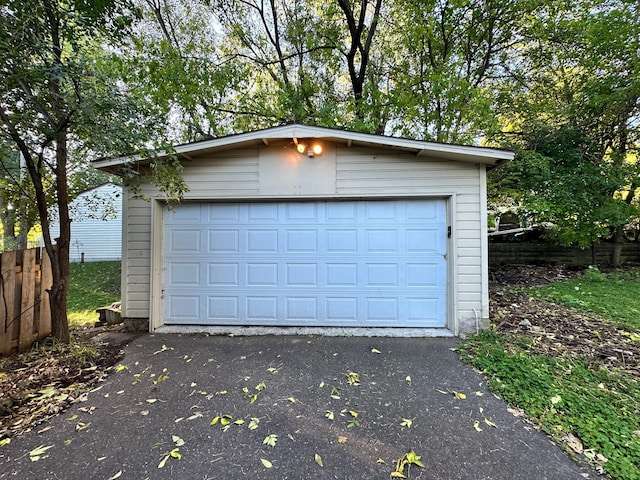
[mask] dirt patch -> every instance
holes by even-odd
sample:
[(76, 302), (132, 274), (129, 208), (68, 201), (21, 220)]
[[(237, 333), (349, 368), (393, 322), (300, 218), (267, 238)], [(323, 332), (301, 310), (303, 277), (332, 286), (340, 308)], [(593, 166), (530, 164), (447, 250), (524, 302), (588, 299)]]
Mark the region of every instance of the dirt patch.
[(585, 360), (591, 367), (620, 368), (640, 380), (640, 342), (632, 334), (601, 318), (594, 314), (585, 313), (567, 306), (554, 304), (528, 295), (522, 292), (520, 287), (540, 286), (574, 277), (579, 271), (565, 269), (561, 267), (519, 266), (506, 266), (491, 271), (490, 306), (491, 321), (496, 331), (509, 335), (524, 335), (530, 339), (529, 348), (532, 352), (552, 356), (568, 355)]
[(130, 341), (134, 336), (120, 332), (120, 327), (93, 329), (74, 332), (74, 341), (71, 346), (57, 345), (51, 343), (35, 347), (29, 352), (0, 359), (0, 439), (13, 436), (31, 430), (52, 416), (64, 410), (73, 403), (83, 401), (87, 392), (96, 387), (106, 378), (109, 368), (116, 363), (122, 354), (122, 346)]

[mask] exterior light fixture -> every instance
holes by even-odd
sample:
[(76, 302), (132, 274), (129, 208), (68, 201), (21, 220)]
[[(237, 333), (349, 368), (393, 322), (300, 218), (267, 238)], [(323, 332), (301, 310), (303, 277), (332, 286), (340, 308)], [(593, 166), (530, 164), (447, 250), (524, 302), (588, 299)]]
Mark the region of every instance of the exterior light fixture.
[(323, 147), (320, 143), (316, 142), (310, 145), (304, 141), (293, 137), (294, 144), (295, 142), (297, 152), (302, 155), (307, 154), (307, 156), (312, 157), (323, 154)]

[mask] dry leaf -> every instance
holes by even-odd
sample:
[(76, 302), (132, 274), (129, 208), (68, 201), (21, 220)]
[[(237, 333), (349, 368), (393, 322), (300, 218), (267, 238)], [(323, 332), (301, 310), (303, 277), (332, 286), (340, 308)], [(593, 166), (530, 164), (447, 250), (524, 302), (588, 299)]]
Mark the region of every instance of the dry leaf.
[(122, 470), (119, 471), (111, 477), (110, 476), (108, 480), (115, 480), (121, 476), (122, 474)]
[(477, 432), (481, 432), (482, 430), (482, 428), (480, 428), (480, 422), (476, 420), (474, 423), (474, 428)]
[(321, 456), (316, 453), (314, 457), (316, 463), (321, 467), (323, 467), (323, 462)]
[(373, 348), (372, 347), (371, 352), (377, 354), (381, 354), (381, 351), (377, 350), (379, 349)]
[(466, 395), (463, 393), (458, 392), (454, 390), (452, 392), (456, 398), (462, 400), (466, 399)]
[(495, 428), (497, 428), (497, 425), (493, 422), (485, 418), (484, 421), (488, 426)]
[(261, 462), (265, 468), (272, 468), (272, 463), (268, 460), (261, 458)]
[(581, 441), (571, 433), (568, 433), (563, 439), (572, 450), (580, 455), (583, 451), (583, 445)]
[(338, 436), (338, 443), (342, 444), (346, 443), (347, 439), (347, 437), (343, 436)]

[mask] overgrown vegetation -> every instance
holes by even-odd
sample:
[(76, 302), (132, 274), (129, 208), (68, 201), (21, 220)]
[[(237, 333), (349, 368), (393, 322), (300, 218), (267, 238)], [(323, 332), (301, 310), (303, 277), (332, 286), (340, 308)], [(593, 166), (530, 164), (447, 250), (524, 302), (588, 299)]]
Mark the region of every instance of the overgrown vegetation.
[(93, 262), (89, 263), (71, 263), (71, 280), (67, 302), (70, 327), (75, 328), (92, 325), (97, 319), (96, 309), (120, 300), (121, 262)]
[[(552, 334), (546, 318), (536, 322), (536, 315), (505, 332), (485, 331), (464, 341), (460, 349), (461, 358), (481, 370), (487, 376), (489, 387), (499, 396), (518, 408), (571, 454), (581, 456), (612, 478), (619, 480), (640, 480), (640, 385), (636, 364), (608, 361), (606, 355), (632, 355), (630, 344), (621, 344), (602, 353), (603, 357), (586, 356), (590, 350), (582, 347), (592, 343), (612, 344), (616, 336), (634, 344), (639, 342), (640, 279), (637, 271), (619, 271), (607, 274), (591, 268), (577, 278), (528, 291), (536, 295), (591, 312), (596, 312), (612, 325), (611, 331), (604, 331), (601, 320), (584, 316), (584, 324), (568, 331), (565, 325)], [(561, 323), (562, 319), (554, 319), (552, 323)]]
[(549, 285), (531, 290), (533, 294), (557, 303), (562, 303), (600, 315), (613, 321), (632, 331), (640, 331), (640, 269), (624, 271), (620, 269), (606, 275), (595, 267), (591, 267), (575, 279), (568, 281)]

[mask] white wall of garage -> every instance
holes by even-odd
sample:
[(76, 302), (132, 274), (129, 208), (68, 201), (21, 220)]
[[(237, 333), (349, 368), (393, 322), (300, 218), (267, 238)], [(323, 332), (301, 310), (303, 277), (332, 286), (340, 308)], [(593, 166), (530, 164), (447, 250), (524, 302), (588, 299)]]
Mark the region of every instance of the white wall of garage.
[[(325, 154), (312, 158), (299, 155), (291, 142), (277, 141), (254, 148), (244, 148), (198, 154), (194, 151), (184, 163), (184, 177), (190, 189), (183, 201), (304, 199), (429, 198), (446, 199), (448, 222), (453, 231), (447, 249), (450, 254), (448, 261), (448, 328), (455, 334), (474, 330), (476, 317), (486, 320), (488, 316), (488, 302), (485, 164), (439, 158), (418, 156), (413, 152), (381, 147), (347, 146), (325, 143)], [(129, 191), (124, 198), (124, 236), (126, 248), (123, 254), (123, 316), (129, 318), (151, 318), (151, 330), (162, 325), (162, 195), (147, 185), (142, 192), (153, 201), (136, 200)]]

